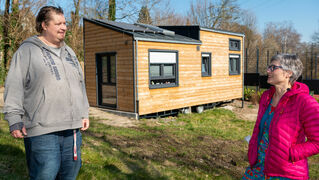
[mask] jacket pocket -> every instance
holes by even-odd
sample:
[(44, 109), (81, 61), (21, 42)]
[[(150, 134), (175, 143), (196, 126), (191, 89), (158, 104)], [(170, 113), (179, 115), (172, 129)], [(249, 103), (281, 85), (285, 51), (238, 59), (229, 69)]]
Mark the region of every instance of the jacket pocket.
[(41, 120), (41, 118), (39, 114), (40, 109), (42, 108), (45, 103), (46, 99), (45, 91), (43, 88), (40, 95), (41, 96), (39, 101), (36, 103), (28, 105), (28, 103), (25, 108), (27, 116), (25, 122), (26, 129), (27, 128), (31, 128), (38, 125)]
[(40, 107), (38, 111), (38, 115), (40, 118), (39, 124), (44, 127), (56, 126), (56, 125), (70, 121), (71, 121), (70, 116), (70, 103), (67, 91), (61, 87), (56, 86), (54, 87), (49, 87), (44, 89), (45, 99), (43, 103), (43, 106)]

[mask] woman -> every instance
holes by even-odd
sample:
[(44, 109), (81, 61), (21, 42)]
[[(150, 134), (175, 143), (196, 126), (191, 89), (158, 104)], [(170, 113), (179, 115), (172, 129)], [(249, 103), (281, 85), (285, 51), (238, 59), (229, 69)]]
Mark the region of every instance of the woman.
[(258, 114), (252, 137), (249, 143), (248, 156), (250, 166), (246, 170), (243, 179), (309, 179), (308, 170), (307, 157), (314, 155), (319, 153), (319, 105), (317, 101), (309, 95), (309, 90), (306, 85), (296, 81), (301, 74), (303, 68), (302, 63), (296, 55), (280, 54), (275, 56), (271, 59), (271, 63), (267, 70), (268, 78), (267, 82), (273, 86), (268, 90), (263, 93), (260, 102)]

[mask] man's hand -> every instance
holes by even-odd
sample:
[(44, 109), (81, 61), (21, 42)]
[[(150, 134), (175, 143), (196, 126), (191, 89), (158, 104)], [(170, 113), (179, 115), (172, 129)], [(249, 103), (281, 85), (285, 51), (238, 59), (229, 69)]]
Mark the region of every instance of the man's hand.
[(23, 126), (21, 130), (15, 130), (11, 132), (11, 135), (15, 138), (25, 138), (23, 137), (27, 135), (27, 134), (25, 126)]
[(82, 126), (81, 130), (84, 131), (88, 129), (89, 127), (89, 119), (82, 119)]

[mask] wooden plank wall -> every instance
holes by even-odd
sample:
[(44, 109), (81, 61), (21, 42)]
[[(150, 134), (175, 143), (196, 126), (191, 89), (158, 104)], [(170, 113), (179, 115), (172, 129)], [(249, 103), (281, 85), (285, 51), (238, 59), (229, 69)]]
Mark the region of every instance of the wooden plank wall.
[[(240, 98), (242, 97), (243, 78), (242, 74), (243, 56), (242, 51), (229, 51), (229, 38), (240, 39), (243, 44), (243, 40), (242, 37), (233, 36), (211, 32), (201, 31), (200, 37), (203, 42), (198, 52), (195, 45), (179, 44), (138, 41), (138, 89), (139, 111), (139, 115), (147, 114), (161, 111), (198, 105), (233, 99)], [(176, 50), (178, 51), (179, 75), (179, 86), (177, 87), (154, 89), (149, 89), (149, 76), (148, 71), (149, 67), (148, 62), (148, 49)], [(210, 52), (212, 56), (212, 77), (202, 77), (201, 72), (201, 52)], [(229, 53), (234, 54), (241, 54), (241, 75), (229, 75)]]
[(84, 36), (85, 66), (86, 82), (86, 86), (89, 102), (91, 106), (97, 106), (96, 64), (96, 53), (112, 52), (116, 52), (117, 64), (116, 62), (117, 70), (117, 89), (118, 103), (117, 110), (130, 112), (134, 112), (134, 108), (133, 73), (133, 49), (132, 36), (116, 31), (95, 24), (88, 21), (84, 20), (84, 30), (85, 34)]

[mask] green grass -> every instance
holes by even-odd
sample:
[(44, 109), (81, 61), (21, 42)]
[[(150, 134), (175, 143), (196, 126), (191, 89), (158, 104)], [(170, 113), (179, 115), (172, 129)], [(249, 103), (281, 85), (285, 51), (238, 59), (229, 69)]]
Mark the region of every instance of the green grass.
[[(91, 118), (91, 126), (88, 131), (83, 133), (82, 157), (83, 163), (78, 178), (82, 180), (93, 179), (145, 179), (150, 180), (164, 179), (240, 179), (244, 171), (248, 164), (246, 155), (247, 151), (247, 144), (243, 139), (252, 132), (254, 122), (238, 119), (230, 110), (218, 109), (208, 110), (201, 114), (180, 115), (176, 118), (172, 118), (153, 120), (142, 120), (139, 126), (130, 128), (114, 127), (103, 124), (101, 120)], [(23, 145), (23, 141), (14, 139), (9, 135), (7, 124), (1, 115), (0, 126), (0, 177), (3, 179), (27, 179), (27, 170)], [(319, 157), (317, 156), (310, 159), (310, 174), (312, 178), (318, 179), (319, 175)]]

